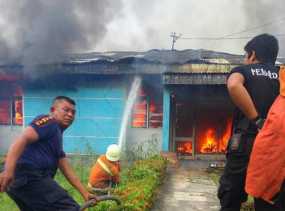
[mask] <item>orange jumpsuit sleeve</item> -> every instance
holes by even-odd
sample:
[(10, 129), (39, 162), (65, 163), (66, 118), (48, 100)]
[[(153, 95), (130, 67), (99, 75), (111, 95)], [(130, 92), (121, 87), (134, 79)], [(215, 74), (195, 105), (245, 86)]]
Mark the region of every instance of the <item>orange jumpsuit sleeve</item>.
[(284, 154), (285, 150), (285, 144), (284, 140), (285, 134), (285, 97), (279, 95), (271, 107), (263, 127), (256, 137), (250, 159), (247, 171), (246, 182), (245, 189), (247, 193), (257, 198), (261, 198), (269, 202), (271, 201), (275, 194), (279, 192), (282, 184), (285, 178), (285, 158)]

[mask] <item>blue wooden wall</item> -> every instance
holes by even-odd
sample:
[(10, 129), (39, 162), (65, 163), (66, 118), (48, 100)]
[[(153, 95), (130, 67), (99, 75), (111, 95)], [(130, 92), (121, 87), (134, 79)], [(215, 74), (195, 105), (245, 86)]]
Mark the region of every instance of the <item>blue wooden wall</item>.
[(168, 89), (164, 89), (163, 92), (163, 127), (162, 144), (162, 150), (165, 151), (169, 151), (170, 132), (170, 92)]
[(116, 83), (107, 80), (102, 83), (102, 79), (99, 84), (95, 82), (85, 87), (83, 82), (76, 90), (69, 90), (64, 88), (58, 89), (44, 89), (26, 88), (24, 92), (24, 114), (25, 126), (35, 117), (40, 114), (44, 114), (48, 113), (53, 97), (60, 95), (64, 95), (73, 98), (76, 102), (76, 107), (77, 111), (75, 120), (71, 127), (66, 130), (64, 134), (64, 148), (66, 153), (83, 153), (94, 152), (100, 154), (105, 153), (107, 146), (113, 143), (117, 143), (119, 135), (121, 119), (123, 114), (124, 106), (126, 99), (126, 90), (122, 83)]

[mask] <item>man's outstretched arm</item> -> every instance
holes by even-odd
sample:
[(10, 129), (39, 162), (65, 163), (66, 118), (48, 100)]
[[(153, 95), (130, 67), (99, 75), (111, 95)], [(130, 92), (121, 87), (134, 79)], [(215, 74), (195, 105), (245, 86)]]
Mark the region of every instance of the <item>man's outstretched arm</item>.
[(91, 198), (95, 198), (96, 197), (91, 194), (90, 194), (81, 182), (77, 176), (69, 163), (67, 158), (65, 157), (64, 157), (59, 160), (59, 168), (63, 174), (72, 186), (76, 188), (81, 194), (86, 201)]

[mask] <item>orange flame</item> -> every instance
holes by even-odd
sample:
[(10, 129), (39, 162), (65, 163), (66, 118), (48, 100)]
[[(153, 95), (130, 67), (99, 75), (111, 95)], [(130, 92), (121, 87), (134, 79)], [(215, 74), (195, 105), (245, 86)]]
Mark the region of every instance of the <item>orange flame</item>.
[(132, 127), (145, 127), (146, 125), (147, 106), (146, 105), (147, 103), (144, 99), (143, 101), (135, 103), (134, 108), (134, 110), (132, 118)]
[(177, 145), (177, 151), (178, 153), (187, 154), (192, 154), (192, 142), (190, 141), (181, 141), (176, 143)]
[(231, 118), (227, 119), (227, 120), (225, 132), (222, 137), (220, 144), (220, 148), (221, 152), (225, 152), (226, 151), (227, 143), (228, 145), (228, 140), (230, 139), (232, 127), (232, 120), (233, 122), (232, 118)]
[(223, 136), (217, 137), (217, 130), (216, 130), (213, 128), (208, 128), (205, 133), (205, 137), (202, 141), (202, 147), (200, 148), (200, 152), (203, 153), (221, 153), (226, 151), (227, 143), (229, 139), (231, 134), (232, 122), (232, 118), (229, 118), (226, 123), (226, 127), (222, 135)]
[(206, 136), (205, 140), (206, 139), (201, 148), (201, 152), (203, 153), (216, 152), (218, 151), (218, 145), (217, 141), (218, 142), (215, 137), (216, 133), (215, 135), (215, 130), (212, 128), (211, 128), (206, 131)]
[(15, 124), (18, 125), (22, 125), (23, 123), (22, 107), (22, 100), (16, 100), (15, 103)]

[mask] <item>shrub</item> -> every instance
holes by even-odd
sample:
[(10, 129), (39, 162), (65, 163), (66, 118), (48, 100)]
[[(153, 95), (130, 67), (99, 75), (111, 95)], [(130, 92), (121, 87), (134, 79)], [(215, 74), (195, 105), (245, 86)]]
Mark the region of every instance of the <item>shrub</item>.
[[(146, 211), (152, 206), (156, 191), (163, 178), (166, 167), (166, 160), (159, 156), (155, 156), (144, 160), (136, 161), (129, 167), (124, 169), (121, 173), (121, 182), (114, 190), (113, 194), (118, 196), (122, 201), (122, 205), (118, 206), (113, 202), (101, 202), (95, 207), (88, 210), (92, 211)], [(91, 166), (94, 161), (89, 160), (82, 156), (78, 157), (74, 156), (71, 160), (73, 167), (80, 179), (85, 184), (87, 184), (88, 175)], [(83, 200), (81, 196), (66, 180), (62, 174), (59, 171), (56, 176), (56, 179), (60, 185), (66, 189), (69, 193), (78, 203), (82, 204)], [(13, 211), (18, 209), (14, 202), (7, 197), (6, 194), (0, 194), (0, 210), (9, 210)]]
[(121, 174), (121, 182), (114, 190), (113, 194), (119, 196), (122, 201), (122, 206), (117, 206), (114, 204), (109, 204), (109, 208), (107, 208), (107, 202), (103, 204), (99, 204), (94, 210), (98, 211), (101, 210), (108, 210), (117, 211), (121, 210), (128, 211), (142, 211), (149, 210), (152, 206), (156, 191), (158, 186), (163, 179), (166, 167), (166, 160), (159, 156), (156, 156), (151, 158), (134, 162), (132, 166), (124, 170)]

